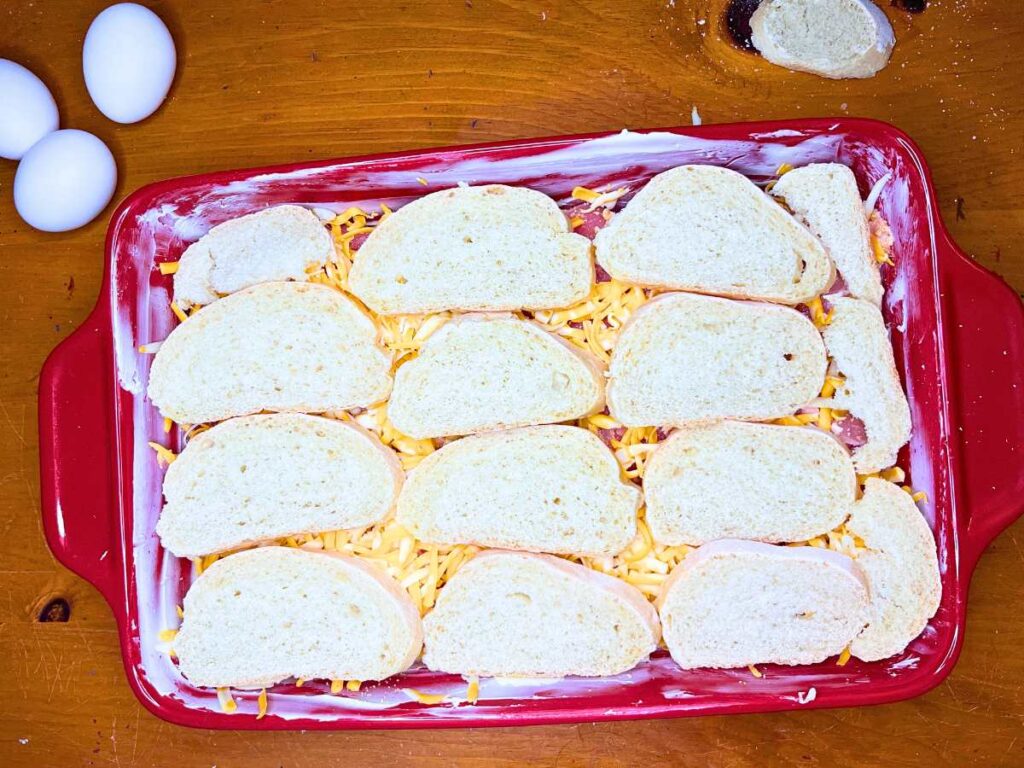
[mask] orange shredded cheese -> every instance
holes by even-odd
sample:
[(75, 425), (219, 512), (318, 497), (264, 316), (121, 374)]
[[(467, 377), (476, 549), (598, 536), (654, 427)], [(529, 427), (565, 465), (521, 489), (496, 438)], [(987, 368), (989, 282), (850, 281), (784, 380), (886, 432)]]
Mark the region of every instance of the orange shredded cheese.
[(479, 697), (479, 678), (473, 675), (468, 682), (466, 699), (469, 704), (476, 704)]
[(175, 302), (172, 301), (170, 305), (171, 310), (176, 316), (180, 322), (185, 322), (187, 319), (187, 315), (183, 309)]
[(442, 703), (446, 697), (444, 694), (427, 694), (411, 688), (407, 688), (402, 691), (412, 699), (424, 705), (432, 705)]
[(575, 186), (571, 192), (571, 198), (587, 202), (591, 202), (597, 199), (600, 195), (600, 193), (582, 186)]
[(147, 444), (156, 452), (158, 464), (160, 467), (169, 466), (178, 456), (170, 449), (152, 441)]
[(763, 674), (755, 665), (751, 664), (752, 665), (748, 665), (748, 669), (753, 676), (758, 679), (763, 678)]
[(837, 666), (845, 666), (851, 658), (851, 654), (849, 646), (845, 647), (836, 661)]
[(169, 434), (173, 426), (173, 420), (166, 416), (163, 420), (163, 430), (165, 434)]
[(266, 689), (262, 688), (257, 698), (258, 712), (256, 719), (259, 720), (264, 718), (267, 713), (268, 705), (268, 698)]
[(355, 692), (359, 691), (361, 687), (361, 681), (357, 680), (350, 680), (346, 682), (346, 688), (348, 691)]
[(876, 261), (880, 264), (885, 263), (893, 267), (894, 263), (881, 240), (876, 236), (872, 234), (870, 237), (871, 247)]
[(219, 703), (222, 711), (228, 714), (234, 714), (237, 710), (237, 704), (233, 698), (229, 688), (223, 687), (218, 687), (216, 690)]
[(160, 642), (164, 642), (168, 643), (173, 641), (176, 638), (178, 630), (174, 629), (165, 629), (160, 631), (158, 637)]
[(330, 681), (330, 690), (331, 694), (336, 694), (340, 693), (343, 689), (345, 684), (345, 680), (335, 679)]
[(600, 192), (580, 186), (576, 186), (571, 193), (571, 197), (588, 203), (585, 212), (592, 212), (601, 207), (613, 207), (616, 202), (628, 192), (628, 188), (622, 187), (610, 191)]
[(178, 261), (174, 261), (172, 262), (163, 262), (158, 265), (159, 270), (162, 275), (174, 275), (178, 270), (180, 262)]
[(826, 313), (820, 296), (817, 296), (806, 304), (810, 311), (812, 322), (820, 329), (830, 324), (835, 310), (831, 309)]

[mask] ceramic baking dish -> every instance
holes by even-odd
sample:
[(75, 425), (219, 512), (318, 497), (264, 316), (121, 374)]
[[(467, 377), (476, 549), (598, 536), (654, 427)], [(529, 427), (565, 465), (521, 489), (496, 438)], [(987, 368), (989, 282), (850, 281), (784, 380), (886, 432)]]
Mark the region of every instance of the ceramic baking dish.
[[(578, 136), (413, 152), (254, 170), (231, 171), (159, 182), (135, 192), (116, 210), (107, 233), (104, 281), (98, 303), (86, 322), (54, 351), (42, 370), (39, 395), (43, 524), (50, 548), (61, 562), (99, 588), (116, 616), (127, 678), (142, 703), (158, 716), (180, 724), (213, 728), (318, 729), (519, 725), (874, 704), (915, 696), (940, 683), (953, 667), (963, 642), (968, 584), (976, 560), (989, 541), (1022, 512), (1024, 491), (1024, 310), (1017, 295), (1000, 279), (976, 265), (954, 245), (940, 220), (930, 176), (919, 150), (904, 133), (879, 121), (821, 119)], [(662, 170), (685, 163), (721, 164), (763, 180), (785, 163), (797, 166), (819, 161), (839, 161), (853, 167), (864, 193), (884, 174), (891, 174), (878, 203), (895, 234), (895, 269), (885, 268), (885, 313), (913, 415), (913, 438), (899, 459), (913, 487), (928, 494), (922, 510), (936, 533), (943, 587), (942, 605), (922, 635), (898, 656), (882, 662), (763, 668), (760, 680), (746, 670), (681, 672), (662, 651), (633, 671), (606, 679), (482, 681), (478, 704), (465, 704), (466, 681), (417, 668), (392, 680), (333, 695), (322, 684), (278, 685), (269, 692), (269, 715), (257, 721), (256, 693), (236, 693), (237, 713), (223, 714), (214, 691), (192, 688), (158, 645), (160, 630), (178, 625), (175, 609), (192, 577), (191, 565), (161, 550), (154, 529), (161, 505), (161, 474), (146, 441), (164, 439), (160, 415), (144, 396), (149, 360), (137, 346), (166, 337), (174, 321), (169, 307), (171, 280), (156, 269), (217, 222), (268, 206), (288, 202), (333, 209), (383, 200), (393, 205), (460, 182), (521, 184), (565, 200), (574, 186), (638, 185)], [(445, 704), (425, 705), (409, 698), (402, 689), (449, 694)]]

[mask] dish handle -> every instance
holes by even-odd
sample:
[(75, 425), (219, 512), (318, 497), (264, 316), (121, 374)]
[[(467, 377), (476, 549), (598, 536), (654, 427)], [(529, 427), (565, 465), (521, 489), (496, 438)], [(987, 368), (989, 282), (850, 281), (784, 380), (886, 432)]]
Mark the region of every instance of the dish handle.
[(39, 408), (41, 483), (41, 506), (45, 536), (50, 549), (62, 564), (93, 584), (110, 600), (118, 578), (122, 556), (117, 526), (116, 499), (111, 452), (113, 441), (113, 421), (112, 343), (103, 307), (98, 306), (81, 327), (59, 345), (46, 360), (40, 375)]
[(967, 510), (962, 558), (967, 574), (990, 542), (1003, 530), (1024, 513), (1024, 302), (1006, 282), (967, 257), (944, 232), (940, 244), (945, 325), (951, 341), (952, 390), (950, 396), (958, 415), (959, 459), (964, 480), (960, 492)]

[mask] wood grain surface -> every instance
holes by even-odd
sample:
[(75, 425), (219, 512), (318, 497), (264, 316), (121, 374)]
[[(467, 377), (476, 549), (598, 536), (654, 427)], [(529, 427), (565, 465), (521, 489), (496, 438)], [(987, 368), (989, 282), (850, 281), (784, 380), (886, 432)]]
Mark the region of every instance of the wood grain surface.
[[(1018, 0), (932, 0), (925, 12), (912, 15), (882, 1), (899, 40), (889, 67), (870, 81), (832, 81), (781, 70), (731, 45), (722, 28), (724, 0), (613, 0), (589, 2), (465, 0), (345, 3), (312, 0), (148, 2), (169, 24), (178, 46), (179, 68), (169, 101), (141, 125), (120, 126), (106, 120), (87, 98), (80, 67), (82, 38), (104, 0), (5, 0), (0, 7), (0, 55), (30, 66), (52, 88), (64, 125), (94, 132), (110, 144), (119, 163), (118, 199), (150, 181), (206, 171), (389, 150), (611, 129), (689, 124), (694, 105), (705, 122), (830, 115), (870, 116), (895, 123), (918, 140), (933, 170), (944, 218), (961, 247), (1024, 291), (1024, 12)], [(1024, 520), (992, 543), (974, 575), (965, 646), (958, 667), (938, 689), (913, 701), (865, 709), (520, 729), (343, 733), (254, 733), (187, 730), (164, 723), (141, 709), (124, 680), (112, 615), (96, 591), (55, 563), (44, 542), (40, 527), (36, 389), (43, 358), (90, 312), (100, 286), (105, 216), (79, 231), (49, 236), (33, 231), (17, 218), (10, 197), (15, 164), (0, 160), (0, 674), (0, 766), (353, 766), (654, 766), (1024, 766)], [(59, 619), (63, 606), (67, 602), (68, 621), (41, 621), (44, 606)]]

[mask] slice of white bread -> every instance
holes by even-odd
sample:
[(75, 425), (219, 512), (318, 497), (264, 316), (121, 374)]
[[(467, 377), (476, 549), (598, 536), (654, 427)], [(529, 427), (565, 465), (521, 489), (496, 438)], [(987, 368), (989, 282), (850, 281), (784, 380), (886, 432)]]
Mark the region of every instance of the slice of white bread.
[(398, 430), (415, 438), (463, 435), (487, 430), (565, 421), (596, 413), (604, 407), (603, 366), (596, 357), (549, 333), (536, 323), (506, 315), (464, 315), (448, 321), (425, 342), (418, 357), (402, 365), (396, 373), (394, 389), (388, 405), (388, 417)]
[(180, 306), (209, 304), (219, 297), (259, 283), (290, 280), (307, 281), (307, 269), (324, 265), (334, 254), (332, 240), (320, 219), (308, 209), (295, 205), (282, 205), (227, 221), (214, 227), (183, 252), (174, 279), (174, 298)]
[(621, 469), (613, 453), (597, 436), (582, 428), (559, 425), (544, 425), (472, 435), (449, 443), (425, 458), (410, 473), (397, 503), (397, 521), (421, 540), (433, 544), (474, 544), (487, 547), (594, 556), (612, 556), (627, 547), (636, 534), (636, 514), (641, 502), (640, 489), (621, 480)]
[(301, 414), (286, 413), (240, 417), (225, 421), (194, 437), (167, 470), (162, 490), (166, 499), (156, 530), (164, 547), (180, 558), (222, 552), (289, 535), (360, 527), (382, 520), (394, 507), (404, 475), (396, 455), (372, 434), (353, 423)]
[(851, 654), (865, 661), (874, 661), (892, 656), (904, 650), (909, 643), (919, 635), (938, 608), (942, 590), (934, 537), (927, 523), (908, 493), (893, 484), (877, 478), (867, 478), (863, 497), (855, 505), (847, 525), (849, 531), (863, 540), (866, 550), (857, 555), (857, 563), (866, 572), (871, 594), (868, 625), (851, 644)]
[(909, 439), (911, 432), (910, 410), (895, 365), (893, 352), (880, 310), (871, 303), (853, 298), (836, 297), (830, 299), (834, 309), (833, 319), (823, 332), (826, 348), (846, 382), (837, 389), (833, 397), (836, 408), (847, 410), (864, 423), (867, 442), (853, 450), (853, 460), (858, 472), (864, 475), (877, 472), (894, 464), (899, 450)]
[(613, 277), (633, 283), (742, 298), (754, 298), (788, 304), (803, 303), (826, 290), (834, 280), (834, 266), (820, 242), (785, 210), (740, 173), (724, 168), (705, 165), (684, 165), (656, 175), (595, 237), (597, 262)]
[(856, 473), (847, 451), (833, 436), (816, 429), (727, 421), (687, 427), (676, 430), (653, 452), (643, 476), (647, 523), (656, 542), (667, 545), (699, 545), (718, 538), (738, 538), (774, 542), (803, 541), (834, 529), (844, 521), (857, 495)]
[(433, 670), (466, 675), (519, 677), (606, 676), (621, 673), (644, 661), (656, 647), (661, 633), (656, 612), (638, 589), (615, 578), (553, 556), (493, 550), (475, 555), (442, 589), (434, 609), (424, 618), (424, 664)]
[(790, 414), (817, 396), (824, 382), (827, 360), (821, 336), (810, 321), (794, 309), (766, 303), (743, 302), (694, 294), (674, 293), (659, 296), (638, 309), (622, 328), (611, 358), (607, 398), (612, 417), (628, 427), (676, 425), (726, 418), (741, 420), (768, 420)]
[(887, 65), (895, 42), (893, 30), (885, 14), (870, 0), (764, 0), (750, 18), (752, 43), (768, 61), (792, 70), (807, 72), (834, 79), (871, 77)]
[(458, 187), (433, 193), (403, 206), (379, 224), (358, 251), (348, 280), (352, 292), (374, 311), (382, 315), (432, 312), (449, 309), (490, 311), (565, 307), (585, 298), (592, 287), (594, 271), (588, 238), (570, 232), (566, 217), (554, 201), (536, 190), (494, 184), (475, 187)]
[(878, 264), (872, 252), (867, 219), (855, 177), (847, 166), (836, 163), (810, 164), (790, 171), (781, 176), (771, 191), (772, 195), (783, 199), (790, 209), (822, 242), (844, 280), (851, 295), (880, 306), (883, 294)]
[(790, 547), (730, 539), (722, 539), (706, 544), (685, 557), (664, 583), (657, 602), (666, 644), (674, 660), (683, 668), (731, 668), (762, 663), (794, 665), (816, 663), (841, 652), (866, 624), (869, 594), (866, 578), (857, 564), (845, 555), (815, 547)]
[(184, 600), (184, 620), (172, 644), (184, 676), (196, 686), (254, 688), (267, 687), (288, 678), (382, 680), (407, 669), (417, 658), (422, 645), (422, 627), (418, 611), (404, 590), (384, 570), (354, 558), (331, 553), (317, 553), (284, 547), (263, 547), (234, 554), (213, 563), (191, 586)]
[(174, 329), (160, 347), (152, 364), (147, 394), (163, 415), (179, 423), (195, 424), (263, 411), (321, 412), (365, 406), (385, 400), (391, 389), (391, 356), (378, 343), (378, 331), (373, 321), (349, 298), (329, 286), (308, 283), (280, 282), (255, 285), (204, 307)]

